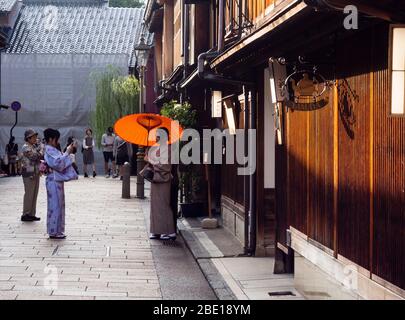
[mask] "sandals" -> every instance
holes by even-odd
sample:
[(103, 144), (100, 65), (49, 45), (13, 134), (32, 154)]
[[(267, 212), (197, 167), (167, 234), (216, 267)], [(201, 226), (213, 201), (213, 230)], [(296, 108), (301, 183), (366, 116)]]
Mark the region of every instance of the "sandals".
[(162, 234), (164, 235), (156, 234), (150, 234), (149, 239), (158, 240), (168, 241), (169, 240), (175, 241), (177, 236), (176, 234)]
[(166, 241), (169, 240), (175, 241), (177, 236), (176, 234), (168, 234), (170, 235), (165, 234), (160, 236), (160, 240)]
[(64, 234), (61, 235), (49, 236), (49, 239), (54, 240), (62, 240), (66, 239), (66, 235), (62, 235)]

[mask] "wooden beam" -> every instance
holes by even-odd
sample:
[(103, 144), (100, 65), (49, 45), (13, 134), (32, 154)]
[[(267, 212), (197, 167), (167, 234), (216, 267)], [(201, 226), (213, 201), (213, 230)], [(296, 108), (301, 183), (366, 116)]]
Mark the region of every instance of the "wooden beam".
[(333, 87), (333, 141), (333, 173), (333, 234), (333, 242), (334, 255), (336, 259), (338, 255), (338, 189), (339, 183), (338, 179), (339, 157), (339, 138), (339, 129), (338, 98), (338, 83), (336, 82)]
[(162, 55), (163, 59), (162, 64), (163, 62), (163, 77), (164, 79), (170, 76), (173, 70), (173, 26), (173, 0), (166, 0), (164, 4), (164, 9), (163, 30), (162, 47), (163, 51)]
[(310, 121), (311, 112), (306, 112), (306, 224), (307, 222), (306, 229), (306, 233), (309, 238), (311, 234), (311, 224), (313, 221), (311, 220), (312, 214), (311, 216), (310, 197), (310, 184), (311, 170), (315, 170), (316, 169), (311, 167), (310, 154), (310, 127), (311, 119)]
[(369, 115), (369, 138), (370, 142), (369, 147), (370, 166), (369, 170), (370, 180), (370, 196), (369, 200), (370, 220), (369, 241), (370, 271), (370, 278), (372, 277), (373, 269), (373, 258), (374, 236), (374, 178), (374, 128), (374, 65), (374, 59), (373, 55), (374, 45), (374, 32), (372, 35), (371, 51), (371, 67), (369, 85), (369, 102), (370, 106)]

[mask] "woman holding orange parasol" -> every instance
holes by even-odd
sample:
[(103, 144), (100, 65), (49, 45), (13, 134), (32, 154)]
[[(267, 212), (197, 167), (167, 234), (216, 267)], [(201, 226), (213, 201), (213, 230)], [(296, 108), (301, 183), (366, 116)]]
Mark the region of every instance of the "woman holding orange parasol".
[(167, 142), (169, 134), (168, 129), (164, 128), (157, 128), (156, 139), (157, 143), (153, 146), (148, 148), (146, 152), (145, 160), (147, 163), (146, 167), (151, 167), (153, 172), (153, 179), (151, 180), (150, 203), (150, 239), (172, 240), (176, 240), (176, 227), (174, 222), (172, 209), (170, 204), (171, 188), (171, 182), (173, 178), (171, 173), (170, 152)]
[(139, 173), (151, 182), (150, 203), (150, 239), (171, 240), (176, 240), (176, 227), (171, 206), (171, 182), (173, 178), (171, 171), (172, 167), (171, 165), (170, 144), (178, 140), (181, 135), (182, 130), (178, 123), (168, 118), (153, 114), (138, 114), (125, 117), (117, 121), (114, 128), (117, 135), (129, 142), (147, 147), (145, 159), (148, 165)]

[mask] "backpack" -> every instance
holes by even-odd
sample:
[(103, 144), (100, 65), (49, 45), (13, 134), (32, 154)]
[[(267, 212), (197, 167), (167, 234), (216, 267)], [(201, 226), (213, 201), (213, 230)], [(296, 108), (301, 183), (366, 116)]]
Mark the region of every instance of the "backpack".
[(128, 155), (127, 145), (126, 142), (123, 142), (122, 144), (117, 147), (117, 157), (124, 157)]

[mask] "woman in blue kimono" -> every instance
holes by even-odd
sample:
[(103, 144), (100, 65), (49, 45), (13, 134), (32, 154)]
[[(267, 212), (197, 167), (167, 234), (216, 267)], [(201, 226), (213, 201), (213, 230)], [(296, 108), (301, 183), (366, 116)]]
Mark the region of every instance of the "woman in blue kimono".
[(60, 131), (48, 128), (44, 132), (44, 136), (46, 143), (44, 159), (48, 167), (48, 172), (46, 180), (47, 198), (47, 233), (49, 234), (49, 238), (59, 240), (67, 238), (64, 233), (65, 229), (65, 205), (64, 182), (76, 179), (78, 177), (76, 172), (72, 166), (72, 161), (70, 155), (74, 150), (74, 143), (68, 146), (65, 153), (62, 153), (58, 148), (58, 141), (60, 137)]

